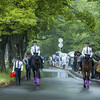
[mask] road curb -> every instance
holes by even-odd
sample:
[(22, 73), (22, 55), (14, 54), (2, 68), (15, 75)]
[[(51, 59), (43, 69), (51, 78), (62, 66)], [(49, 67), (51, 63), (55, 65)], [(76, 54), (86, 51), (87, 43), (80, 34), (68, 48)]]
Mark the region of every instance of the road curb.
[[(61, 68), (63, 67), (55, 67), (57, 68), (69, 71), (71, 73), (77, 77), (83, 79), (83, 76), (77, 72), (74, 71), (74, 70), (66, 68), (66, 69)], [(90, 81), (97, 82), (99, 82), (100, 84), (100, 79), (90, 79)]]
[(65, 69), (77, 77), (82, 78), (83, 78), (82, 75), (81, 75), (73, 70)]

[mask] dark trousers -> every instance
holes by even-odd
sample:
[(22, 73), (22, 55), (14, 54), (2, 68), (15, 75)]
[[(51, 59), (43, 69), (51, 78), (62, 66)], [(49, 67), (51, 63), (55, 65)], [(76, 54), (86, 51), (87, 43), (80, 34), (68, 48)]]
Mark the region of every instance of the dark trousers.
[(20, 84), (18, 85), (20, 85), (21, 75), (21, 69), (19, 68), (20, 69), (16, 68), (15, 70), (16, 76), (16, 85)]
[(30, 77), (31, 75), (31, 69), (29, 65), (26, 65), (26, 74), (27, 80), (30, 79), (32, 78)]

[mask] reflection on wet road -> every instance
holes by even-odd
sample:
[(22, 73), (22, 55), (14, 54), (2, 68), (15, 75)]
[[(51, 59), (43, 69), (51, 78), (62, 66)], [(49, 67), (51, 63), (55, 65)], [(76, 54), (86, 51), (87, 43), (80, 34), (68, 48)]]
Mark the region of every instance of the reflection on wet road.
[(97, 83), (93, 82), (90, 82), (90, 89), (84, 89), (82, 85), (83, 83), (83, 82), (80, 78), (79, 80), (75, 78), (71, 77), (71, 76), (67, 71), (59, 69), (51, 68), (47, 68), (49, 69), (44, 69), (43, 72), (41, 72), (42, 79), (40, 81), (40, 86), (34, 86), (33, 83), (33, 79), (27, 82), (25, 78), (22, 82), (21, 80), (21, 86), (18, 86), (12, 85), (8, 87), (2, 88), (0, 90), (0, 100), (81, 100), (79, 99), (83, 100), (87, 99), (88, 100), (100, 100), (100, 87)]
[(41, 77), (47, 77), (51, 78), (49, 77), (56, 78), (54, 77), (59, 78), (68, 78), (69, 76), (67, 75), (69, 74), (65, 72), (67, 71), (55, 70), (56, 71), (52, 70), (50, 70), (46, 69), (48, 70), (44, 69), (44, 71), (41, 75), (43, 76)]

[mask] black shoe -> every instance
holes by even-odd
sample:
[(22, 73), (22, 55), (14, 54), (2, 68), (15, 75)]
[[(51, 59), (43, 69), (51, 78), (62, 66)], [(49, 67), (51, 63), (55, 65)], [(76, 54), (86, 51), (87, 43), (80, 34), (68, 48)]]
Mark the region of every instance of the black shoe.
[(86, 88), (86, 85), (84, 83), (83, 87)]

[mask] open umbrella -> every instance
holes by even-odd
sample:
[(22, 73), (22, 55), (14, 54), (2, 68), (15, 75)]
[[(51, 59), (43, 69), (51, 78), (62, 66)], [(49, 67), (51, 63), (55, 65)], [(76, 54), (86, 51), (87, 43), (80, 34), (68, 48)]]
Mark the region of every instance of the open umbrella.
[(74, 56), (75, 51), (72, 51), (67, 54), (71, 57), (75, 57)]

